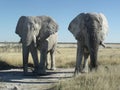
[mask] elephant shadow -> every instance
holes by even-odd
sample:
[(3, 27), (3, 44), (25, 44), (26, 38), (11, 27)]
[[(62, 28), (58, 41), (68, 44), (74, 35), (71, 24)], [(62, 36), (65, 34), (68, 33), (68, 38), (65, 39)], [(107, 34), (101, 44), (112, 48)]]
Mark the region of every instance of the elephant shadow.
[[(69, 72), (65, 71), (66, 72), (62, 71), (55, 71), (47, 70), (47, 74), (45, 75), (35, 75), (31, 73), (33, 72), (27, 72), (30, 74), (28, 76), (24, 76), (23, 73), (24, 72), (20, 69), (12, 69), (10, 70), (1, 70), (0, 73), (0, 80), (1, 82), (10, 83), (14, 83), (29, 84), (44, 84), (57, 83), (60, 79), (71, 78), (73, 73), (73, 71), (67, 71)], [(69, 74), (68, 76), (66, 75)]]
[[(7, 63), (4, 61), (0, 61), (0, 70), (5, 70), (16, 69), (20, 69), (24, 67), (21, 66), (17, 66), (11, 65)], [(33, 68), (35, 66), (31, 63), (28, 63), (28, 67)]]

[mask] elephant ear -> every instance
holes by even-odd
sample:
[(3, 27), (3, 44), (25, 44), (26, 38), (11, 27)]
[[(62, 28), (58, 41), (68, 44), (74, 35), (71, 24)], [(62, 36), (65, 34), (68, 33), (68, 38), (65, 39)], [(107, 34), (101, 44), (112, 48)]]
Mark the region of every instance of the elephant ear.
[(26, 18), (25, 16), (21, 16), (18, 21), (15, 32), (17, 34), (21, 37), (22, 37), (22, 31), (24, 27), (23, 26), (25, 22)]
[(105, 39), (108, 33), (109, 25), (108, 27), (108, 22), (105, 16), (101, 13), (100, 12), (99, 16), (101, 24), (102, 31), (101, 29), (100, 32), (99, 31), (98, 36), (101, 42), (103, 42)]
[(49, 33), (50, 31), (50, 34), (54, 34), (54, 33), (58, 32), (58, 26), (56, 22), (52, 19), (50, 17), (50, 21), (48, 21), (48, 27), (47, 25), (48, 29)]
[(73, 19), (70, 23), (68, 29), (73, 35), (77, 40), (80, 39), (82, 30), (84, 30), (84, 23), (85, 13), (82, 13), (80, 14)]
[(46, 39), (51, 35), (57, 32), (58, 32), (58, 26), (56, 22), (51, 18), (46, 16), (42, 16), (41, 18), (42, 22), (42, 25), (38, 36), (38, 40), (45, 40)]

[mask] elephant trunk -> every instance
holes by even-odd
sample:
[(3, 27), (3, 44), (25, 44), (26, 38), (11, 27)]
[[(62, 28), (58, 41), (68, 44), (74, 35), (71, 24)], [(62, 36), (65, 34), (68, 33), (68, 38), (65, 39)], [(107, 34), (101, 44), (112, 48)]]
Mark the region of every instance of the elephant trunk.
[(23, 35), (21, 39), (23, 44), (27, 46), (29, 46), (33, 41), (35, 48), (37, 46), (36, 43), (36, 37), (34, 33), (32, 32), (27, 32), (27, 34)]
[(97, 60), (98, 50), (91, 49), (90, 54), (90, 61), (91, 59), (90, 64), (90, 70), (94, 69), (93, 68), (97, 69), (98, 65)]
[(88, 49), (89, 47), (90, 57), (90, 61), (91, 59), (90, 64), (90, 68), (92, 71), (93, 68), (97, 69), (98, 64), (97, 63), (97, 57), (98, 53), (99, 41), (98, 39), (96, 30), (94, 29), (89, 28), (88, 31), (88, 47), (89, 45)]

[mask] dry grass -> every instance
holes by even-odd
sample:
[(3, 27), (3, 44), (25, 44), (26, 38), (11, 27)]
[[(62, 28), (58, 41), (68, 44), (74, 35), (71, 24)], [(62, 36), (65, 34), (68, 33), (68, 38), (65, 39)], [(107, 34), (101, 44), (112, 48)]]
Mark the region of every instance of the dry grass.
[[(91, 72), (87, 74), (83, 74), (79, 76), (70, 79), (63, 81), (65, 80), (60, 81), (59, 84), (55, 85), (51, 90), (120, 90), (120, 84), (119, 86), (120, 80), (120, 48), (104, 48), (106, 49), (101, 48), (99, 51), (98, 60), (99, 64), (99, 68), (97, 72)], [(56, 65), (57, 67), (66, 68), (70, 68), (75, 66), (76, 58), (76, 48), (58, 48), (56, 54)], [(0, 53), (0, 61), (3, 61), (9, 64), (9, 65), (18, 66), (22, 66), (22, 53), (20, 52), (11, 52), (13, 53), (3, 52), (5, 53)], [(32, 59), (30, 55), (29, 62), (32, 63)]]
[[(76, 48), (58, 48), (56, 54), (56, 66), (61, 68), (65, 67), (63, 68), (70, 68), (75, 66), (76, 58)], [(120, 63), (120, 59), (119, 61), (120, 55), (120, 49), (118, 48), (114, 49), (116, 48), (102, 48), (101, 50), (100, 48), (98, 55), (99, 53), (98, 58), (98, 60), (99, 64), (104, 65), (109, 65), (107, 64), (112, 65), (119, 65)], [(16, 66), (22, 66), (22, 52), (3, 52), (5, 53), (0, 53), (0, 61), (3, 61), (11, 65)], [(33, 63), (33, 61), (31, 55), (32, 54), (29, 54), (30, 58), (29, 56), (29, 63)], [(40, 56), (39, 54), (38, 56)]]
[[(101, 65), (119, 65), (120, 63), (120, 59), (119, 61), (120, 57), (120, 48), (101, 48), (99, 49), (98, 58), (98, 63)], [(56, 59), (57, 65), (59, 67), (67, 67), (65, 68), (69, 67), (67, 68), (74, 67), (75, 66), (76, 58), (76, 48), (58, 48), (58, 51), (62, 52), (59, 54), (57, 53), (56, 57), (57, 61)]]
[[(118, 48), (114, 49), (116, 48), (107, 48), (103, 49), (100, 49), (99, 52), (98, 60), (99, 62), (99, 67), (97, 72), (91, 72), (87, 74), (82, 74), (78, 76), (71, 79), (60, 81), (59, 84), (55, 85), (52, 89), (49, 90), (120, 90), (120, 84), (119, 86), (120, 80), (120, 71), (119, 73), (120, 67), (120, 49)], [(75, 57), (71, 57), (75, 55), (75, 51), (70, 49), (72, 51), (67, 53), (69, 53), (74, 52), (74, 53), (70, 54), (70, 55), (66, 55), (65, 58), (68, 58), (70, 56), (70, 61), (71, 62), (63, 62), (65, 61), (61, 62), (64, 64), (65, 63), (69, 65), (67, 66), (72, 66), (71, 64), (75, 63)], [(74, 63), (69, 63), (72, 62)]]
[(57, 67), (64, 68), (62, 67), (67, 68), (74, 67), (75, 66), (76, 52), (76, 48), (58, 48), (57, 50), (61, 53), (56, 52), (56, 63)]
[[(56, 66), (59, 67), (73, 67), (74, 65), (76, 53), (75, 54), (76, 50), (75, 48), (58, 48), (57, 52), (56, 53)], [(10, 65), (17, 66), (21, 67), (22, 65), (22, 52), (1, 52), (0, 55), (0, 61), (3, 61)], [(30, 58), (29, 56), (29, 63), (33, 63), (33, 61), (31, 55), (32, 54), (29, 54)], [(40, 59), (40, 54), (38, 55), (39, 57)]]
[(114, 66), (109, 65), (107, 68), (107, 70), (105, 67), (101, 66), (100, 67), (98, 71), (96, 72), (91, 72), (87, 74), (83, 74), (78, 76), (71, 79), (65, 80), (60, 81), (59, 84), (55, 85), (52, 89), (49, 90), (120, 90), (120, 84), (119, 86), (120, 80), (120, 75), (119, 68), (120, 70), (120, 65), (112, 65)]
[[(20, 52), (3, 52), (5, 53), (0, 53), (0, 63), (5, 63), (9, 65), (9, 66), (18, 67), (22, 67), (23, 65), (22, 57), (22, 53)], [(30, 56), (29, 59), (29, 64), (33, 64), (33, 61), (31, 55), (28, 56)], [(5, 66), (1, 65), (0, 68), (3, 68)]]

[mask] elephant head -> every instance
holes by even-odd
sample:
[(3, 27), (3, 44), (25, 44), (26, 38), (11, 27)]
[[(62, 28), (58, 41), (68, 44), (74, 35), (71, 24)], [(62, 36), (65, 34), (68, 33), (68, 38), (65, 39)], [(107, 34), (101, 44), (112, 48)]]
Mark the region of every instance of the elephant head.
[[(91, 68), (96, 68), (97, 66), (97, 54), (99, 45), (103, 45), (103, 42), (106, 37), (108, 30), (108, 25), (106, 17), (101, 13), (100, 14), (94, 13), (82, 13), (80, 14), (73, 19), (70, 23), (68, 29), (74, 36), (78, 42), (77, 45), (78, 49), (77, 50), (77, 55), (76, 66), (75, 73), (79, 72), (80, 71), (81, 73), (81, 63), (83, 55), (84, 57), (85, 62), (87, 58), (90, 53), (90, 61), (91, 59), (90, 66), (91, 71), (93, 69)], [(86, 51), (87, 49), (87, 53)]]
[(29, 52), (31, 52), (35, 66), (36, 67), (38, 67), (38, 62), (37, 49), (36, 45), (38, 41), (41, 41), (42, 43), (42, 39), (44, 41), (46, 39), (52, 34), (56, 33), (58, 30), (58, 26), (56, 22), (50, 17), (46, 16), (21, 16), (19, 19), (17, 24), (15, 33), (19, 35), (21, 39), (23, 50), (23, 64), (25, 74), (27, 71), (28, 56)]
[(58, 28), (58, 26), (55, 21), (51, 18), (47, 16), (33, 16), (35, 17), (31, 16), (21, 16), (19, 20), (18, 21), (16, 28), (16, 34), (17, 34), (21, 37), (22, 41), (22, 43), (23, 43), (27, 46), (29, 46), (33, 40), (36, 45), (36, 39), (44, 39), (44, 40), (50, 36), (52, 34), (56, 32), (57, 32)]

